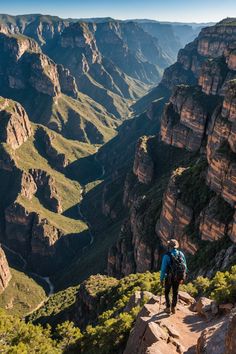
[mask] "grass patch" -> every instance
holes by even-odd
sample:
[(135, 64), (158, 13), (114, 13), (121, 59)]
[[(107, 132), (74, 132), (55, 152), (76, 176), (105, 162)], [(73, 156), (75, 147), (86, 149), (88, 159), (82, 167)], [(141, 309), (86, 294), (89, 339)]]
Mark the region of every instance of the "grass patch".
[(8, 286), (5, 291), (1, 294), (0, 299), (0, 307), (6, 310), (8, 314), (13, 314), (19, 316), (24, 316), (35, 308), (36, 308), (39, 303), (46, 299), (46, 295), (44, 289), (35, 282), (34, 280), (24, 273), (11, 268), (12, 278)]

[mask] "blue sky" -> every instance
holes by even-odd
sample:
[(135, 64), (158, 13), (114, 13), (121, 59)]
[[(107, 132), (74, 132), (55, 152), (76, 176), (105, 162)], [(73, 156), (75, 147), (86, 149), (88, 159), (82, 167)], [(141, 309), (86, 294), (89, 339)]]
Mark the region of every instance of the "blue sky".
[(64, 18), (69, 17), (77, 18), (86, 17), (103, 17), (108, 16), (119, 19), (138, 18), (146, 18), (169, 21), (192, 22), (203, 22), (218, 21), (226, 17), (236, 17), (236, 0), (7, 0), (0, 0), (0, 13), (16, 14), (37, 13), (56, 15), (60, 16)]

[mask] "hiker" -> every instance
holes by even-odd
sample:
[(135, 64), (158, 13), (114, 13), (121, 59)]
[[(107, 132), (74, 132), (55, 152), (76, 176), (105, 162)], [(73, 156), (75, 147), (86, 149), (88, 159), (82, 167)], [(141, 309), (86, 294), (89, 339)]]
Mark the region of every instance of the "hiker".
[[(186, 277), (187, 267), (185, 256), (182, 252), (178, 250), (179, 246), (179, 242), (175, 239), (171, 239), (168, 243), (168, 252), (164, 256), (162, 260), (160, 279), (162, 286), (165, 285), (165, 293), (166, 307), (165, 312), (169, 314), (172, 312), (174, 315), (177, 302), (179, 285), (184, 281)], [(170, 308), (170, 301), (169, 294), (172, 287), (173, 296), (172, 299), (172, 304)]]

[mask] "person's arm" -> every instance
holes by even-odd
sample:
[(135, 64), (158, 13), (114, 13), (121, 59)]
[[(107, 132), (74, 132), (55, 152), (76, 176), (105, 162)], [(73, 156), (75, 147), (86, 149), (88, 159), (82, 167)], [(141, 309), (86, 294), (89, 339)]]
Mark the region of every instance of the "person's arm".
[(160, 277), (160, 281), (163, 282), (165, 278), (167, 269), (168, 261), (168, 256), (166, 255), (165, 254), (162, 260), (161, 268)]

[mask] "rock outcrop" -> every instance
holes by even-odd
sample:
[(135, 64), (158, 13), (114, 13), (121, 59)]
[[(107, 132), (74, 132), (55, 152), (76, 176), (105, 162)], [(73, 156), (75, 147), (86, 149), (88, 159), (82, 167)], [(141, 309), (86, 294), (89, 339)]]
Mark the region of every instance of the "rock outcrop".
[(38, 169), (33, 169), (29, 171), (33, 178), (37, 187), (37, 190), (41, 198), (40, 198), (43, 204), (45, 203), (45, 205), (48, 209), (57, 213), (61, 213), (62, 211), (62, 207), (60, 198), (58, 195), (57, 189), (55, 185), (55, 179), (51, 176), (45, 171)]
[[(7, 85), (10, 89), (14, 89), (18, 90), (22, 89), (26, 89), (28, 85), (35, 89), (38, 93), (42, 93), (52, 97), (57, 96), (60, 92), (60, 87), (58, 73), (56, 64), (48, 57), (42, 53), (37, 43), (33, 39), (20, 35), (6, 35), (2, 33), (0, 35), (0, 46), (2, 54), (0, 62), (0, 66), (5, 78), (0, 79), (3, 84)], [(27, 71), (25, 71), (25, 66), (27, 67)]]
[[(209, 241), (216, 241), (231, 233), (231, 225), (228, 223), (232, 221), (233, 212), (233, 208), (232, 208), (220, 198), (214, 196), (211, 200), (208, 206), (201, 212), (200, 217), (200, 221), (199, 230), (202, 240)], [(225, 213), (222, 212), (222, 217), (220, 213), (223, 208)]]
[(11, 275), (8, 263), (4, 252), (2, 248), (0, 246), (0, 294), (5, 290), (8, 285), (10, 280), (11, 280)]
[(64, 93), (74, 98), (77, 98), (78, 96), (78, 88), (75, 79), (70, 73), (69, 69), (63, 67), (63, 65), (57, 65), (58, 75), (59, 73), (59, 79), (61, 90)]
[(205, 132), (208, 119), (211, 115), (212, 111), (212, 105), (210, 100), (206, 100), (206, 98), (199, 88), (195, 88), (188, 86), (179, 86), (171, 97), (169, 103), (166, 107), (162, 118), (161, 131), (161, 137), (164, 142), (171, 145), (182, 148), (185, 148), (191, 151), (196, 151), (200, 148)]
[[(36, 215), (33, 225), (32, 229), (31, 250), (32, 254), (31, 255), (32, 260), (34, 261), (34, 257), (40, 256), (42, 257), (46, 257), (50, 256), (51, 257), (55, 256), (56, 250), (54, 246), (55, 244), (61, 236), (62, 232), (52, 225), (50, 223), (47, 219), (41, 219), (39, 215)], [(37, 260), (35, 263), (38, 264)]]
[(45, 146), (45, 151), (48, 158), (53, 166), (54, 167), (60, 171), (63, 171), (65, 167), (69, 164), (69, 162), (65, 154), (58, 151), (54, 145), (54, 142), (56, 137), (54, 133), (53, 132), (49, 132), (42, 128), (41, 127), (39, 131), (42, 138), (42, 140)]
[(161, 214), (160, 218), (157, 223), (156, 228), (156, 232), (161, 241), (163, 245), (167, 246), (167, 241), (172, 238), (178, 239), (181, 248), (185, 250), (189, 253), (194, 253), (198, 247), (191, 240), (186, 233), (186, 229), (190, 224), (193, 218), (193, 210), (189, 207), (183, 204), (181, 200), (181, 191), (180, 187), (176, 182), (176, 178), (182, 174), (186, 170), (183, 168), (178, 168), (173, 174), (171, 178), (163, 199), (163, 205)]
[[(198, 339), (199, 333), (198, 331), (194, 330), (194, 323), (198, 322), (198, 327), (203, 329), (208, 325), (202, 321), (202, 324), (200, 318), (188, 309), (189, 304), (187, 299), (186, 303), (184, 297), (178, 305), (176, 314), (172, 316), (168, 316), (162, 311), (163, 303), (160, 304), (160, 300), (153, 296), (144, 306), (138, 315), (133, 328), (130, 333), (128, 341), (125, 349), (124, 354), (129, 354), (133, 353), (142, 354), (144, 353), (149, 354), (159, 354), (178, 353), (182, 354), (195, 347)], [(185, 321), (188, 317), (188, 323), (192, 323), (192, 330), (187, 328)]]
[(202, 332), (197, 344), (197, 351), (196, 349), (197, 354), (209, 354), (213, 353), (220, 354), (224, 353), (225, 354), (234, 354), (236, 342), (235, 341), (235, 334), (236, 312), (234, 308), (228, 317), (223, 317), (217, 324), (211, 325)]
[(20, 147), (31, 135), (32, 131), (29, 119), (23, 107), (18, 103), (9, 99), (5, 99), (0, 97), (0, 121), (1, 125), (0, 136), (0, 142), (5, 143), (14, 150)]
[(148, 145), (148, 137), (145, 136), (140, 138), (137, 144), (134, 162), (133, 168), (133, 172), (137, 177), (139, 181), (140, 182), (144, 184), (148, 184), (152, 182), (154, 174), (154, 163), (151, 156)]

